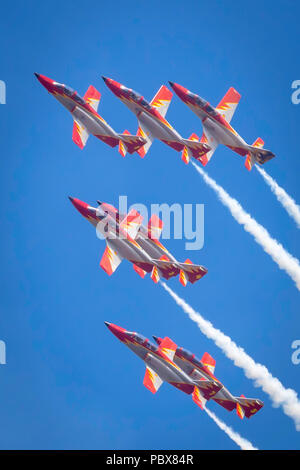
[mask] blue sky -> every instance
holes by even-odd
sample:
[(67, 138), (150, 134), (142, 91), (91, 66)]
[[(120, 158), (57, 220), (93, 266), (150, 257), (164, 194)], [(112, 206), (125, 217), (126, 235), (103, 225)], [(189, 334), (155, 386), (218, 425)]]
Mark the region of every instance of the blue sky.
[[(130, 203), (205, 203), (205, 244), (200, 252), (185, 252), (183, 240), (169, 240), (166, 245), (180, 260), (188, 257), (209, 269), (207, 276), (197, 284), (183, 288), (176, 279), (168, 283), (174, 290), (261, 363), (286, 386), (299, 390), (299, 367), (291, 363), (291, 342), (299, 338), (299, 294), (293, 282), (234, 220), (191, 166), (186, 167), (176, 152), (159, 142), (155, 142), (144, 160), (130, 154), (124, 159), (115, 151), (91, 136), (83, 152), (71, 141), (72, 121), (70, 116), (38, 83), (32, 72), (39, 72), (69, 85), (83, 95), (91, 83), (102, 93), (99, 112), (119, 133), (127, 128), (134, 134), (137, 126), (135, 118), (104, 85), (101, 75), (114, 78), (151, 99), (159, 87), (170, 79), (183, 85), (216, 104), (231, 85), (243, 95), (232, 123), (249, 144), (260, 135), (276, 156), (265, 168), (296, 200), (300, 201), (299, 174), (300, 168), (298, 143), (300, 107), (291, 103), (291, 82), (299, 77), (299, 6), (294, 2), (252, 1), (242, 7), (236, 2), (160, 2), (30, 1), (2, 5), (0, 35), (2, 47), (0, 78), (7, 84), (7, 105), (0, 105), (1, 135), (1, 212), (2, 230), (1, 257), (0, 338), (7, 344), (7, 365), (0, 365), (0, 449), (53, 449), (105, 448), (110, 449), (235, 449), (236, 445), (184, 394), (165, 384), (155, 396), (143, 387), (144, 365), (112, 335), (102, 323), (107, 320), (149, 336), (168, 336), (200, 357), (206, 350), (217, 360), (216, 374), (234, 394), (261, 398), (266, 405), (253, 419), (241, 421), (214, 403), (209, 407), (222, 419), (258, 447), (268, 449), (299, 448), (299, 437), (292, 421), (279, 409), (274, 409), (268, 397), (248, 379), (221, 352), (150, 278), (140, 279), (126, 261), (111, 278), (98, 267), (105, 244), (96, 238), (94, 230), (72, 207), (67, 196), (72, 195), (93, 204), (98, 199), (117, 204), (119, 195), (127, 195)], [(300, 257), (299, 234), (294, 223), (279, 205), (257, 172), (248, 173), (243, 166), (244, 160), (227, 149), (219, 147), (207, 168), (208, 173), (232, 195), (296, 257)], [(183, 136), (201, 132), (200, 121), (175, 95), (166, 117)]]

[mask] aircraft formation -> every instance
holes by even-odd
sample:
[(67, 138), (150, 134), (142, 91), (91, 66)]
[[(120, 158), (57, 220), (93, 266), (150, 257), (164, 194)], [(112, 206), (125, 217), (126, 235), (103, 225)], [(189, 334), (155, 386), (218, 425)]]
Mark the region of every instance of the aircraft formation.
[(97, 112), (101, 94), (91, 85), (82, 99), (75, 90), (38, 73), (34, 74), (43, 86), (62, 104), (70, 111), (74, 120), (73, 133), (73, 141), (82, 149), (85, 145), (90, 133), (112, 147), (119, 146), (119, 152), (124, 157), (127, 151), (131, 153), (137, 152), (143, 159), (155, 138), (163, 142), (175, 150), (182, 153), (182, 159), (185, 163), (189, 163), (191, 156), (205, 166), (209, 162), (219, 143), (226, 146), (242, 156), (246, 156), (245, 165), (249, 172), (255, 163), (263, 164), (276, 156), (272, 152), (263, 148), (264, 142), (260, 137), (251, 145), (247, 144), (230, 124), (231, 120), (239, 102), (241, 96), (232, 86), (215, 108), (205, 100), (178, 84), (169, 81), (171, 87), (179, 97), (202, 121), (203, 131), (201, 139), (194, 133), (187, 139), (183, 138), (171, 125), (165, 118), (173, 93), (163, 84), (150, 103), (140, 94), (110, 78), (102, 77), (108, 87), (137, 117), (139, 126), (136, 135), (131, 135), (127, 130), (122, 134), (116, 133)]
[(163, 382), (167, 382), (187, 394), (191, 394), (194, 402), (202, 409), (203, 409), (207, 401), (211, 399), (229, 411), (236, 409), (237, 414), (242, 420), (245, 415), (248, 419), (263, 407), (263, 402), (257, 399), (246, 398), (242, 395), (238, 397), (233, 396), (221, 382), (215, 377), (214, 372), (216, 362), (206, 351), (201, 360), (197, 359), (194, 354), (178, 346), (169, 337), (161, 338), (153, 336), (158, 346), (154, 345), (145, 337), (135, 332), (128, 331), (121, 327), (108, 322), (104, 322), (111, 332), (140, 358), (144, 361), (146, 368), (143, 385), (153, 393), (157, 392)]
[[(110, 78), (102, 77), (107, 87), (137, 116), (138, 126), (136, 135), (130, 134), (128, 130), (118, 134), (98, 112), (101, 95), (91, 84), (83, 98), (71, 88), (36, 72), (37, 79), (71, 114), (74, 121), (72, 139), (83, 150), (90, 134), (112, 147), (117, 147), (121, 155), (137, 153), (141, 158), (145, 157), (155, 139), (159, 140), (181, 154), (181, 158), (186, 165), (193, 158), (204, 166), (207, 165), (219, 144), (226, 146), (245, 159), (245, 167), (250, 171), (255, 163), (261, 165), (276, 156), (270, 151), (265, 149), (263, 140), (259, 138), (250, 146), (230, 124), (241, 97), (237, 91), (231, 87), (216, 107), (199, 96), (180, 85), (173, 82), (168, 82), (176, 94), (201, 120), (203, 131), (201, 139), (193, 132), (188, 139), (182, 137), (166, 119), (166, 114), (174, 94), (164, 84), (149, 103), (142, 95)], [(159, 240), (164, 225), (157, 215), (152, 215), (147, 225), (143, 225), (143, 218), (139, 212), (132, 210), (125, 214), (119, 212), (117, 208), (107, 203), (98, 201), (96, 208), (76, 198), (68, 197), (79, 213), (91, 223), (105, 240), (106, 247), (100, 262), (101, 267), (109, 276), (114, 273), (124, 258), (131, 262), (136, 273), (143, 278), (148, 272), (152, 280), (156, 283), (162, 278), (166, 280), (178, 276), (182, 285), (193, 284), (207, 274), (207, 269), (200, 265), (194, 264), (188, 259), (180, 263)], [(229, 411), (235, 410), (240, 418), (253, 416), (264, 406), (261, 400), (233, 396), (227, 389), (214, 375), (215, 360), (206, 352), (200, 361), (191, 352), (179, 347), (168, 337), (163, 338), (153, 337), (157, 344), (155, 345), (138, 333), (129, 331), (111, 323), (105, 322), (109, 330), (122, 342), (145, 362), (146, 370), (143, 384), (154, 394), (164, 381), (192, 396), (193, 401), (203, 410), (207, 401), (211, 399)]]

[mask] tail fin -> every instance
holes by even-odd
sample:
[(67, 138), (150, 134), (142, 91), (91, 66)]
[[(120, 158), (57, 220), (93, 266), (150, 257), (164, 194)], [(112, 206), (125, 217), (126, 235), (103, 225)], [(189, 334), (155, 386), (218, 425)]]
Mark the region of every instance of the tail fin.
[(211, 150), (210, 146), (206, 143), (202, 141), (203, 142), (199, 142), (199, 137), (194, 133), (188, 138), (190, 139), (183, 139), (184, 144), (185, 144), (184, 148), (182, 152), (182, 160), (187, 164), (189, 163), (190, 159), (191, 155), (192, 156), (197, 160), (201, 161), (202, 156), (204, 155)]
[(180, 281), (183, 286), (187, 286), (186, 285), (188, 281), (192, 283), (192, 284), (199, 280), (200, 279), (207, 273), (207, 269), (202, 266), (198, 265), (194, 265), (188, 258), (184, 263), (177, 263), (180, 269), (179, 281)]
[(236, 411), (238, 416), (242, 419), (243, 419), (245, 415), (248, 419), (249, 418), (259, 411), (263, 406), (263, 402), (257, 399), (251, 399), (244, 397), (244, 395), (239, 396), (241, 397), (235, 397), (237, 402), (236, 405)]
[[(72, 139), (82, 150), (86, 144), (87, 140), (89, 136), (89, 133), (85, 127), (78, 120), (74, 119)], [(92, 107), (96, 111), (97, 111), (101, 96), (100, 92), (94, 87), (91, 84), (84, 96), (84, 101)]]
[(101, 96), (100, 92), (94, 87), (91, 84), (84, 96), (84, 99), (86, 102), (88, 104), (97, 112)]
[(125, 130), (123, 134), (119, 134), (120, 139), (119, 142), (119, 152), (124, 158), (127, 152), (131, 154), (139, 150), (143, 146), (145, 145), (147, 141), (143, 138), (139, 136), (135, 136), (130, 134), (128, 130)]
[(252, 146), (249, 146), (249, 152), (246, 157), (245, 166), (249, 172), (252, 168), (255, 162), (256, 163), (263, 164), (276, 156), (270, 151), (265, 149), (263, 149), (264, 141), (260, 138), (258, 138), (253, 144)]

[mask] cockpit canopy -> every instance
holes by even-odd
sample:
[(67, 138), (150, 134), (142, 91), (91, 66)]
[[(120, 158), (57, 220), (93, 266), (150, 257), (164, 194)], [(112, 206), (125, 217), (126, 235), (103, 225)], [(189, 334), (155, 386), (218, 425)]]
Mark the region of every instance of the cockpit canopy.
[(147, 338), (142, 335), (138, 333), (133, 333), (132, 336), (133, 338), (136, 342), (145, 346), (149, 349), (153, 351), (157, 351), (158, 347), (151, 343)]
[(146, 108), (151, 108), (151, 105), (145, 100), (143, 96), (131, 89), (130, 89), (123, 87), (122, 90), (126, 93), (128, 98), (133, 100), (141, 105)]
[(196, 355), (191, 352), (185, 349), (181, 348), (181, 352), (182, 356), (188, 360), (192, 361), (195, 357), (195, 356)]
[(86, 103), (85, 101), (76, 91), (69, 87), (65, 85), (60, 84), (56, 84), (56, 88), (69, 97), (73, 99), (78, 103), (81, 105), (85, 105)]
[(197, 95), (189, 91), (188, 90), (188, 95), (191, 99), (191, 101), (195, 104), (201, 106), (199, 107), (204, 107), (207, 103), (206, 101)]

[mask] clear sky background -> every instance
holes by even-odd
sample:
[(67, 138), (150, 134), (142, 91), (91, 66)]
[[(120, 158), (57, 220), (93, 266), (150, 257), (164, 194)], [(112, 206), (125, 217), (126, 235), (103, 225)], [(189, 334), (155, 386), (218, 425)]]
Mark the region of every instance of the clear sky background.
[[(299, 390), (300, 367), (291, 363), (291, 342), (299, 338), (299, 294), (293, 282), (234, 220), (192, 167), (183, 164), (178, 153), (156, 140), (145, 159), (129, 155), (124, 159), (114, 150), (92, 136), (82, 152), (72, 141), (72, 120), (66, 110), (45, 91), (32, 74), (38, 72), (67, 84), (83, 95), (91, 83), (102, 93), (99, 112), (119, 133), (126, 129), (136, 133), (136, 119), (102, 82), (101, 74), (113, 78), (138, 91), (150, 100), (161, 85), (170, 80), (180, 83), (216, 105), (231, 85), (243, 95), (232, 124), (250, 144), (260, 135), (277, 157), (264, 167), (296, 200), (300, 201), (299, 172), (299, 135), (300, 107), (291, 103), (291, 82), (299, 77), (299, 3), (290, 1), (241, 2), (201, 1), (129, 1), (124, 2), (74, 1), (57, 2), (13, 1), (1, 5), (0, 33), (1, 55), (0, 78), (7, 84), (7, 105), (0, 105), (1, 137), (1, 199), (0, 338), (7, 344), (7, 365), (0, 365), (0, 449), (80, 449), (237, 449), (236, 445), (194, 404), (191, 398), (165, 383), (154, 397), (143, 385), (144, 365), (109, 332), (103, 322), (107, 320), (145, 335), (168, 336), (200, 357), (206, 350), (217, 360), (216, 374), (233, 394), (261, 398), (266, 405), (254, 418), (244, 421), (212, 402), (209, 406), (218, 416), (258, 447), (268, 449), (299, 448), (299, 436), (291, 419), (272, 406), (269, 398), (209, 341), (175, 304), (164, 290), (148, 277), (142, 280), (125, 260), (111, 278), (98, 267), (105, 245), (67, 199), (68, 194), (94, 204), (97, 198), (117, 205), (119, 195), (127, 195), (129, 203), (205, 203), (205, 244), (201, 251), (186, 252), (182, 240), (165, 242), (167, 246), (181, 261), (188, 257), (209, 269), (207, 276), (196, 284), (183, 288), (175, 278), (168, 285), (261, 363), (287, 387)], [(244, 159), (220, 146), (207, 167), (208, 173), (232, 195), (296, 257), (300, 258), (299, 231), (254, 169), (249, 174), (244, 167)], [(201, 122), (175, 95), (166, 117), (185, 138), (194, 132), (201, 134)]]

